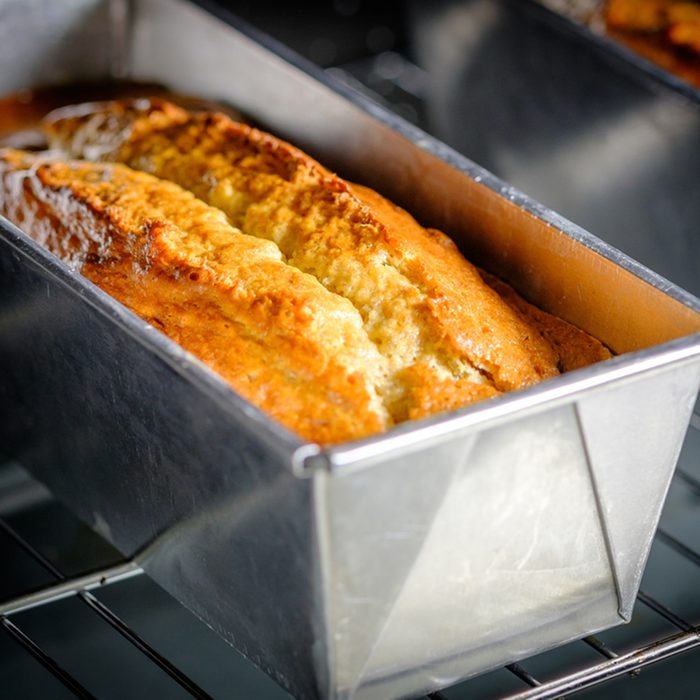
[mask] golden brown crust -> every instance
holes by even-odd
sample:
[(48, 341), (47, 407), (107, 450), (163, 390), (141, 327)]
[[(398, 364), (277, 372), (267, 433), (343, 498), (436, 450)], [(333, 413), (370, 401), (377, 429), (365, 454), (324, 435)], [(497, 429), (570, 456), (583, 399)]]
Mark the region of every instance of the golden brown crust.
[(371, 191), (348, 185), (294, 147), (271, 136), (216, 114), (193, 115), (160, 101), (147, 105), (112, 104), (87, 114), (52, 116), (46, 126), (55, 144), (79, 156), (101, 155), (170, 179), (226, 213), (230, 220), (246, 233), (276, 241), (289, 264), (318, 278), (329, 290), (350, 300), (360, 313), (368, 334), (389, 364), (389, 375), (383, 393), (390, 403), (396, 391), (395, 374), (419, 361), (435, 365), (454, 378), (491, 384), (500, 390), (521, 388), (558, 374), (553, 354), (536, 331), (499, 299), (445, 237), (436, 232), (427, 233), (407, 214)]
[(216, 370), (241, 394), (305, 438), (329, 444), (358, 438), (387, 428), (387, 420), (367, 370), (368, 364), (378, 366), (381, 360), (365, 335), (356, 312), (345, 300), (327, 292), (316, 280), (283, 263), (273, 243), (245, 236), (229, 225), (222, 213), (204, 204), (177, 186), (120, 165), (98, 165), (90, 163), (48, 163), (22, 152), (4, 151), (0, 160), (0, 180), (2, 184), (2, 212), (87, 277)]
[[(602, 347), (583, 333), (527, 304), (510, 289), (483, 280), (477, 269), (463, 258), (453, 242), (439, 231), (423, 228), (409, 214), (368, 188), (345, 183), (292, 145), (217, 113), (192, 114), (165, 101), (138, 101), (79, 106), (50, 115), (44, 124), (53, 146), (75, 157), (119, 162), (175, 182), (221, 212), (250, 239), (278, 247), (288, 268), (315, 277), (331, 297), (341, 299), (355, 310), (371, 348), (358, 363), (387, 415), (387, 423), (427, 416), (530, 385), (559, 373), (559, 368), (570, 369), (607, 356)], [(269, 322), (270, 333), (281, 320), (275, 316)], [(339, 332), (328, 324), (329, 338)]]
[(480, 370), (492, 378), (494, 386), (500, 390), (510, 390), (530, 385), (557, 374), (556, 359), (551, 348), (531, 323), (505, 304), (482, 279), (476, 268), (463, 257), (452, 240), (439, 230), (423, 228), (404, 210), (390, 202), (374, 191), (354, 184), (353, 189), (393, 236), (392, 245), (403, 259), (408, 273), (426, 293), (426, 302), (432, 313), (434, 326), (451, 352), (467, 356)]
[(424, 363), (418, 362), (398, 373), (397, 379), (404, 389), (401, 400), (392, 406), (392, 413), (397, 421), (414, 420), (449, 411), (497, 396), (501, 393), (490, 385), (474, 382), (467, 379), (446, 379), (433, 367)]
[(573, 325), (536, 307), (525, 300), (509, 285), (495, 276), (483, 270), (479, 270), (485, 282), (492, 288), (515, 310), (532, 321), (557, 354), (557, 364), (561, 372), (567, 372), (612, 358), (611, 352), (599, 341)]

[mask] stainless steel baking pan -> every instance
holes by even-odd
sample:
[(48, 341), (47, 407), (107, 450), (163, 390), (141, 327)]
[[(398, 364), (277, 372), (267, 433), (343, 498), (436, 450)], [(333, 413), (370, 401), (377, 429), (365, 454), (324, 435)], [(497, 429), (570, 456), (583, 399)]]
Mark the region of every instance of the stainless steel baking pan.
[[(141, 0), (137, 2), (6, 0), (0, 3), (2, 92), (60, 79), (121, 75), (162, 82), (176, 90), (230, 102), (270, 129), (299, 144), (347, 176), (376, 187), (454, 237), (471, 259), (505, 276), (532, 300), (602, 338), (620, 357), (486, 404), (394, 429), (389, 434), (325, 450), (299, 441), (237, 396), (214, 373), (3, 221), (0, 242), (0, 444), (126, 555), (134, 555), (152, 577), (297, 697), (381, 698), (416, 694), (628, 619), (650, 544), (700, 381), (700, 301), (520, 193), (448, 148), (326, 77), (235, 21), (183, 0)], [(77, 36), (84, 59), (74, 59)]]
[(548, 9), (542, 5), (600, 5), (596, 0), (436, 0), (430, 3), (416, 3), (413, 21), (419, 63), (430, 72), (427, 117), (432, 133), (501, 177), (696, 295), (700, 290), (700, 91), (643, 59), (615, 41)]

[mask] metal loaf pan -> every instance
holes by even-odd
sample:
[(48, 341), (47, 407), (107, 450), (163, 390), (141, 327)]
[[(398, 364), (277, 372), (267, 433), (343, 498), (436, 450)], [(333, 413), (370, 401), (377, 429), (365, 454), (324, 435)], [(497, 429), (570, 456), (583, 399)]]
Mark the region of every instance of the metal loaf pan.
[(377, 188), (433, 225), (450, 232), (470, 258), (511, 280), (528, 298), (602, 338), (620, 357), (476, 407), (397, 428), (386, 435), (325, 450), (298, 440), (241, 399), (201, 363), (38, 247), (11, 224), (0, 222), (0, 354), (1, 444), (126, 555), (135, 556), (152, 577), (291, 692), (302, 698), (379, 698), (417, 694), (628, 619), (652, 537), (700, 381), (700, 301), (505, 184), (437, 141), (332, 81), (256, 33), (199, 5), (177, 0), (141, 0), (137, 2), (6, 0), (0, 3), (2, 92), (53, 81), (121, 75), (164, 83), (175, 90), (228, 101), (346, 175)]

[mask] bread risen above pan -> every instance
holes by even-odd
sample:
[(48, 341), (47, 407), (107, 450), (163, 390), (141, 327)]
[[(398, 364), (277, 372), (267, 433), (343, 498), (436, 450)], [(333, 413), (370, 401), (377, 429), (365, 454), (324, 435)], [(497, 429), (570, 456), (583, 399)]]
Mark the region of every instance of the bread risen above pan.
[(343, 440), (385, 429), (389, 419), (375, 388), (383, 377), (382, 358), (365, 335), (358, 312), (344, 299), (327, 291), (317, 280), (284, 263), (275, 244), (243, 234), (229, 224), (221, 211), (210, 207), (176, 185), (117, 164), (42, 162), (41, 158), (15, 151), (5, 151), (0, 162), (3, 199), (2, 213), (88, 278), (219, 372), (241, 394), (303, 435), (325, 441)]
[(529, 305), (504, 283), (478, 272), (442, 232), (423, 228), (407, 213), (368, 188), (346, 183), (291, 145), (216, 113), (190, 113), (163, 101), (137, 101), (78, 106), (52, 114), (44, 123), (52, 145), (51, 155), (69, 162), (44, 162), (42, 157), (7, 151), (2, 158), (3, 212), (65, 259), (77, 263), (84, 274), (219, 372), (237, 391), (304, 438), (329, 444), (366, 436), (407, 419), (425, 416), (485, 399), (608, 357), (608, 350), (585, 333)]

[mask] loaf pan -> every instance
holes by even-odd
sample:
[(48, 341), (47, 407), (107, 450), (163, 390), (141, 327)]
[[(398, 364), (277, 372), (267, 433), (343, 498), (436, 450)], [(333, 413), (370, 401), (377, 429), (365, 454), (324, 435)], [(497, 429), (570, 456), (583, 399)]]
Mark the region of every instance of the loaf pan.
[(327, 449), (302, 442), (235, 394), (204, 365), (42, 249), (10, 223), (1, 221), (0, 256), (0, 438), (7, 455), (21, 461), (66, 504), (245, 655), (299, 698), (383, 698), (416, 695), (629, 619), (647, 554), (700, 382), (700, 301), (518, 192), (449, 148), (332, 80), (269, 40), (212, 7), (175, 0), (142, 0), (135, 2), (4, 0), (0, 5), (1, 90), (7, 92), (48, 82), (118, 77), (160, 82), (177, 91), (229, 102), (272, 131), (298, 144), (345, 176), (375, 187), (431, 224), (449, 232), (471, 259), (511, 281), (526, 297), (604, 340), (617, 358), (471, 408), (397, 427), (387, 434)]

